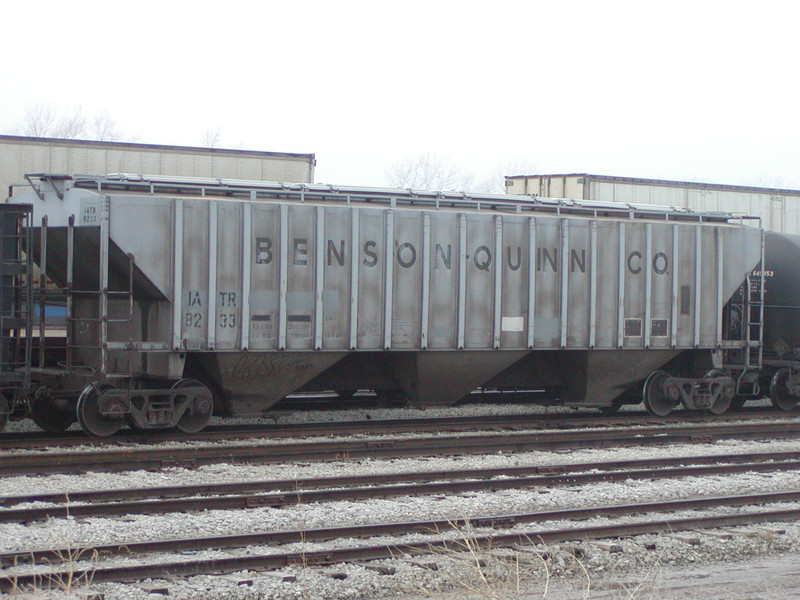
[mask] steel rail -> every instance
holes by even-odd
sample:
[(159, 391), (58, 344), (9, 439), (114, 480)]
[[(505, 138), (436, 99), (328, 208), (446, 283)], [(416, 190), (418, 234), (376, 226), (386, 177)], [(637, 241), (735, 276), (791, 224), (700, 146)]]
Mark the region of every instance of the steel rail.
[(277, 445), (251, 445), (188, 447), (160, 449), (115, 449), (92, 452), (32, 453), (0, 456), (0, 476), (37, 474), (129, 471), (136, 469), (155, 469), (179, 466), (189, 468), (207, 464), (230, 463), (270, 464), (303, 460), (347, 460), (359, 458), (480, 454), (495, 452), (517, 452), (531, 450), (577, 448), (583, 447), (648, 446), (690, 442), (695, 443), (723, 439), (767, 439), (800, 437), (800, 429), (794, 421), (773, 423), (640, 427), (627, 430), (585, 430), (562, 432), (533, 432), (478, 435), (372, 439), (295, 443)]
[[(305, 423), (257, 423), (242, 425), (219, 425), (208, 427), (197, 434), (186, 434), (175, 431), (146, 432), (131, 430), (123, 430), (111, 437), (103, 438), (89, 436), (77, 430), (56, 434), (44, 432), (0, 432), (0, 449), (38, 449), (51, 447), (98, 446), (111, 446), (130, 443), (145, 444), (157, 444), (168, 442), (262, 439), (356, 433), (402, 433), (406, 432), (483, 430), (492, 429), (564, 428), (592, 426), (609, 427), (624, 425), (653, 425), (708, 421), (708, 414), (692, 412), (677, 412), (663, 418), (657, 418), (645, 413), (625, 413), (614, 416), (603, 416), (589, 412), (577, 412), (572, 414), (558, 413), (416, 418), (408, 419), (378, 419)], [(795, 420), (800, 415), (791, 412), (785, 413), (772, 410), (745, 409), (743, 411), (713, 417), (715, 422), (744, 421), (759, 419), (775, 421)]]
[(42, 502), (55, 503), (92, 503), (174, 498), (208, 495), (217, 495), (272, 491), (305, 491), (314, 489), (447, 480), (486, 479), (497, 477), (519, 477), (536, 475), (549, 476), (550, 481), (556, 479), (552, 476), (595, 471), (612, 471), (616, 469), (637, 469), (710, 464), (722, 469), (726, 464), (758, 463), (800, 460), (800, 451), (726, 454), (588, 462), (489, 468), (457, 469), (326, 477), (195, 484), (189, 485), (107, 489), (103, 490), (73, 491), (12, 496), (0, 496), (0, 507), (9, 507), (24, 503)]
[[(183, 493), (184, 497), (159, 497), (150, 490), (140, 490), (150, 500), (130, 500), (108, 503), (101, 502), (106, 492), (84, 492), (82, 498), (91, 504), (74, 504), (78, 499), (68, 494), (56, 506), (0, 510), (0, 523), (25, 523), (53, 518), (156, 514), (210, 510), (236, 510), (265, 507), (279, 508), (292, 505), (443, 493), (454, 494), (469, 492), (508, 490), (645, 479), (671, 479), (684, 477), (731, 474), (749, 472), (774, 472), (800, 469), (800, 459), (773, 462), (766, 458), (760, 461), (723, 464), (709, 464), (705, 457), (700, 457), (704, 465), (673, 466), (690, 462), (671, 459), (634, 461), (616, 471), (601, 463), (575, 466), (583, 472), (526, 476), (526, 472), (541, 469), (536, 467), (493, 469), (485, 471), (443, 472), (432, 476), (426, 473), (367, 476), (337, 479), (331, 478), (324, 482), (309, 480), (297, 483), (296, 489), (280, 493), (235, 494), (227, 492), (226, 486), (203, 486), (199, 492), (190, 486), (181, 493), (181, 488), (161, 488), (169, 495)], [(48, 502), (47, 496), (1, 497), (0, 502)], [(110, 495), (131, 494), (137, 490), (109, 490)], [(186, 497), (196, 492), (215, 495)], [(419, 479), (429, 480), (415, 483), (396, 483), (400, 481), (415, 481)], [(257, 487), (257, 483), (232, 485)], [(284, 486), (292, 482), (278, 482)], [(650, 463), (657, 465), (644, 469)], [(589, 469), (601, 469), (593, 473)], [(429, 481), (438, 477), (441, 481)]]
[[(474, 417), (444, 417), (397, 419), (370, 419), (366, 420), (276, 424), (272, 423), (258, 423), (243, 425), (223, 425), (211, 426), (196, 434), (187, 434), (175, 431), (152, 432), (131, 430), (123, 430), (111, 437), (103, 438), (88, 436), (82, 431), (70, 431), (55, 435), (43, 432), (10, 433), (0, 434), (0, 448), (39, 448), (57, 446), (110, 446), (129, 443), (152, 444), (174, 441), (210, 441), (240, 439), (264, 439), (360, 433), (395, 433), (437, 431), (461, 431), (473, 429), (515, 429), (544, 427), (555, 421), (557, 425), (569, 426), (571, 420), (594, 425), (615, 424), (614, 420), (589, 413), (579, 413), (571, 415), (549, 413), (540, 415), (527, 414)], [(654, 423), (653, 416), (640, 416), (644, 419), (632, 418), (633, 423)], [(625, 423), (632, 422), (626, 418)]]
[(326, 565), (355, 560), (376, 560), (431, 553), (443, 550), (463, 551), (465, 535), (472, 545), (505, 547), (517, 544), (552, 543), (724, 527), (800, 519), (800, 507), (714, 516), (688, 517), (580, 527), (530, 530), (491, 534), (475, 534), (473, 528), (507, 528), (522, 525), (555, 521), (709, 509), (720, 507), (738, 507), (800, 501), (800, 489), (762, 494), (694, 498), (647, 503), (576, 508), (524, 514), (483, 516), (467, 519), (439, 520), (360, 525), (312, 530), (307, 529), (210, 537), (144, 541), (78, 548), (44, 549), (0, 554), (0, 565), (8, 567), (34, 561), (62, 561), (71, 557), (86, 557), (106, 555), (134, 555), (184, 551), (238, 548), (256, 545), (270, 545), (416, 533), (441, 534), (445, 532), (457, 532), (461, 537), (410, 543), (399, 541), (386, 544), (297, 552), (273, 553), (224, 558), (161, 562), (110, 567), (97, 566), (84, 569), (73, 563), (69, 570), (32, 573), (8, 573), (0, 577), (0, 591), (60, 580), (69, 575), (73, 580), (89, 579), (94, 582), (112, 581), (121, 582), (152, 578), (230, 573), (245, 570), (271, 570), (293, 565)]

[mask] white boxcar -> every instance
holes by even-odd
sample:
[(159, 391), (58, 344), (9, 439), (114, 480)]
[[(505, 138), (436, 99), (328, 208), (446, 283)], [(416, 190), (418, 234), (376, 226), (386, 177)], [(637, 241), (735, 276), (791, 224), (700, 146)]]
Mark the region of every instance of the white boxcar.
[(45, 138), (0, 135), (0, 200), (12, 195), (9, 186), (25, 183), (24, 174), (29, 173), (147, 173), (174, 176), (205, 177), (310, 183), (314, 181), (315, 154), (300, 154), (158, 145)]
[[(50, 379), (47, 390), (53, 399), (76, 398), (82, 425), (94, 433), (105, 434), (130, 418), (138, 428), (174, 425), (186, 430), (205, 425), (212, 393), (218, 413), (261, 414), (286, 395), (299, 390), (372, 391), (399, 395), (413, 404), (453, 404), (478, 387), (550, 390), (566, 404), (610, 406), (664, 364), (687, 376), (712, 367), (710, 351), (742, 344), (728, 339), (723, 322), (724, 307), (761, 260), (762, 231), (731, 221), (728, 216), (659, 208), (502, 196), (471, 198), (452, 193), (127, 176), (81, 177), (44, 177), (37, 190), (17, 200), (34, 204), (34, 223), (47, 222), (37, 231), (34, 259), (53, 280), (69, 289), (71, 322), (68, 335), (67, 373)], [(166, 403), (188, 396), (206, 408), (183, 423)]]
[(717, 211), (759, 217), (763, 228), (781, 233), (800, 234), (800, 190), (792, 190), (675, 181), (630, 178), (584, 174), (567, 174), (563, 175), (522, 175), (506, 177), (506, 189), (509, 194), (516, 194), (638, 204), (654, 204), (686, 208), (700, 212)]

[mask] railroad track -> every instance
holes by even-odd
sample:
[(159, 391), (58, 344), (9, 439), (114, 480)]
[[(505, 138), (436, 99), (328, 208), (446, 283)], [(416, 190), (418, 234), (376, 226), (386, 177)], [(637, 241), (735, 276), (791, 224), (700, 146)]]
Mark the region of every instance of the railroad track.
[[(568, 541), (597, 539), (715, 528), (800, 519), (800, 507), (752, 510), (729, 514), (730, 507), (747, 507), (800, 502), (800, 490), (763, 494), (693, 498), (649, 503), (600, 506), (521, 514), (480, 516), (464, 520), (439, 520), (359, 525), (344, 527), (252, 533), (236, 535), (137, 542), (79, 548), (54, 548), (2, 554), (0, 560), (6, 571), (0, 578), (0, 590), (5, 591), (39, 585), (46, 581), (80, 580), (124, 582), (152, 578), (231, 573), (244, 570), (271, 570), (293, 565), (328, 565), (348, 561), (364, 561), (402, 557), (449, 550), (463, 551), (465, 534), (473, 546), (498, 548), (535, 542), (549, 544)], [(400, 538), (390, 543), (347, 545), (317, 550), (258, 552), (222, 558), (181, 559), (159, 557), (159, 553), (189, 552), (208, 549), (227, 550), (258, 546), (360, 539), (391, 535), (400, 536), (411, 533), (429, 534), (427, 541), (405, 542)], [(570, 521), (600, 517), (610, 519), (639, 514), (642, 519), (632, 522), (530, 529), (525, 526), (553, 521)], [(145, 559), (111, 566), (85, 561), (82, 557), (139, 556), (152, 555), (151, 560)], [(654, 516), (681, 511), (713, 510), (718, 508), (726, 509), (726, 514), (710, 514), (655, 519)], [(43, 561), (49, 566), (40, 570), (25, 570), (25, 563)], [(486, 533), (475, 531), (483, 528), (512, 528), (513, 531)], [(55, 563), (66, 560), (69, 564), (64, 568), (54, 567)]]
[(34, 452), (2, 456), (0, 476), (64, 473), (80, 473), (93, 471), (114, 472), (142, 469), (150, 470), (177, 466), (189, 468), (207, 464), (228, 463), (274, 464), (301, 460), (306, 461), (345, 460), (371, 458), (477, 454), (591, 447), (638, 446), (708, 442), (723, 439), (767, 439), (800, 437), (800, 430), (795, 419), (766, 423), (725, 423), (672, 426), (643, 426), (625, 429), (499, 433), (487, 434), (401, 438), (373, 438), (369, 439), (288, 443), (267, 445), (237, 445), (193, 446), (166, 448), (104, 447), (90, 452)]
[[(571, 413), (524, 414), (456, 417), (433, 417), (406, 419), (373, 419), (308, 423), (256, 423), (244, 425), (223, 425), (211, 426), (198, 433), (186, 434), (175, 431), (145, 432), (125, 429), (108, 438), (98, 438), (76, 430), (55, 434), (43, 432), (12, 432), (0, 433), (0, 449), (41, 449), (53, 447), (110, 446), (132, 444), (156, 445), (166, 442), (228, 441), (233, 440), (262, 439), (367, 433), (400, 433), (434, 431), (459, 431), (499, 429), (515, 430), (544, 428), (557, 429), (580, 427), (605, 427), (708, 422), (708, 415), (694, 412), (677, 412), (665, 417), (654, 417), (646, 413), (626, 413), (615, 416), (603, 416), (593, 412), (577, 412)], [(740, 411), (714, 417), (714, 422), (729, 422), (758, 420), (785, 421), (796, 420), (800, 413), (782, 412), (760, 408), (747, 408)]]
[[(774, 472), (800, 469), (800, 452), (775, 452), (617, 461), (555, 465), (382, 474), (298, 480), (265, 481), (123, 489), (0, 497), (0, 523), (22, 523), (65, 517), (102, 517), (114, 515), (153, 514), (207, 510), (232, 510), (338, 501), (349, 501), (415, 495), (449, 494), (610, 482), (637, 479), (668, 479), (753, 472)], [(48, 503), (52, 506), (30, 508), (8, 508), (29, 503)]]

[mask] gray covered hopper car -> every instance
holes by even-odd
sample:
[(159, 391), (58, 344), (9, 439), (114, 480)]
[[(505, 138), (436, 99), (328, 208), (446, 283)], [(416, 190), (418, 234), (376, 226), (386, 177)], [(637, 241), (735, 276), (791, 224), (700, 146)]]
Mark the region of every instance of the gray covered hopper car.
[(67, 360), (63, 369), (42, 369), (33, 375), (42, 383), (33, 405), (47, 423), (67, 425), (77, 416), (86, 431), (107, 436), (127, 422), (138, 428), (173, 426), (186, 431), (202, 429), (211, 414), (260, 415), (285, 396), (299, 390), (370, 390), (417, 405), (450, 405), (477, 388), (536, 389), (567, 404), (610, 408), (642, 400), (656, 414), (668, 413), (680, 400), (687, 407), (725, 411), (733, 396), (732, 355), (741, 363), (733, 372), (744, 372), (754, 343), (740, 333), (733, 339), (727, 326), (731, 300), (762, 259), (762, 233), (719, 214), (699, 214), (679, 209), (508, 196), (472, 197), (450, 193), (118, 175), (103, 177), (43, 177), (38, 188), (13, 200), (33, 204), (35, 225), (33, 260), (68, 293), (71, 318), (67, 336)]

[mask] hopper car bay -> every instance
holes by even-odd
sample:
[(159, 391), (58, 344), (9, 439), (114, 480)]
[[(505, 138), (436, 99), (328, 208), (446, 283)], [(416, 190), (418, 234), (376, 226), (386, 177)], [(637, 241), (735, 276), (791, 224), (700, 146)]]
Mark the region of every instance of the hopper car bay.
[[(126, 424), (138, 429), (173, 427), (186, 432), (200, 431), (212, 416), (259, 416), (288, 394), (300, 391), (337, 391), (343, 395), (362, 389), (413, 405), (453, 405), (476, 389), (543, 389), (542, 398), (612, 411), (627, 403), (642, 402), (653, 414), (666, 415), (678, 406), (717, 413), (765, 394), (781, 409), (793, 409), (800, 392), (799, 363), (793, 354), (800, 332), (796, 309), (800, 292), (792, 274), (800, 254), (798, 238), (765, 232), (726, 213), (698, 213), (669, 207), (508, 196), (470, 197), (456, 193), (123, 175), (101, 176), (38, 175), (29, 177), (33, 189), (14, 195), (3, 209), (3, 316), (2, 328), (3, 417), (31, 416), (42, 428), (56, 432), (77, 421), (91, 435), (110, 436)], [(64, 359), (57, 364), (38, 363), (33, 348), (31, 269), (26, 256), (66, 292), (68, 315)]]

